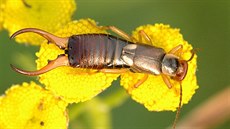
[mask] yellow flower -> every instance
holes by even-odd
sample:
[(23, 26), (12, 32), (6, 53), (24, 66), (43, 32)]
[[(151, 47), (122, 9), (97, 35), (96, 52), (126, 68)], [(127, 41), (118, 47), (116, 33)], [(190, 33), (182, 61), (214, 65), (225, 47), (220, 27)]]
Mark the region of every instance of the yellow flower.
[(67, 128), (68, 122), (68, 117), (67, 117), (65, 109), (66, 109), (67, 103), (62, 100), (59, 98), (54, 96), (48, 91), (43, 89), (39, 86), (33, 82), (29, 83), (24, 83), (21, 85), (14, 85), (9, 89), (6, 91), (5, 95), (1, 97), (0, 102), (0, 128), (3, 129), (15, 129), (13, 128), (22, 129), (28, 128), (32, 129), (36, 129), (40, 128), (47, 129), (55, 129), (60, 128), (64, 129)]
[[(74, 102), (85, 101), (90, 99), (98, 94), (111, 85), (111, 82), (116, 79), (120, 75), (116, 74), (93, 73), (96, 71), (94, 70), (84, 69), (68, 67), (59, 67), (44, 74), (40, 75), (40, 82), (44, 84), (49, 90), (53, 91), (58, 95), (63, 97), (67, 101), (71, 103)], [(74, 21), (70, 23), (60, 30), (55, 34), (61, 37), (66, 37), (77, 34), (90, 33), (107, 33), (104, 31), (97, 27), (95, 21), (88, 19), (83, 19), (78, 21)], [(36, 54), (38, 58), (37, 63), (37, 68), (39, 69), (44, 66), (49, 62), (46, 61), (56, 59), (59, 54), (63, 54), (65, 52), (59, 49), (58, 47), (52, 44), (48, 44), (45, 42), (41, 44), (40, 51)]]
[[(138, 80), (142, 78), (144, 74), (134, 73), (129, 72), (121, 75), (121, 84), (128, 92), (134, 100), (144, 105), (148, 110), (153, 111), (159, 111), (170, 110), (175, 111), (178, 106), (179, 102), (180, 94), (180, 87), (179, 82), (170, 79), (171, 83), (173, 84), (173, 88), (169, 89), (164, 82), (160, 76), (149, 75), (148, 79), (141, 85), (137, 88), (134, 88), (134, 86), (138, 81)], [(150, 37), (153, 46), (161, 47), (167, 52), (175, 47), (180, 44), (183, 45), (183, 51), (182, 58), (186, 60), (190, 58), (191, 54), (190, 50), (192, 50), (192, 46), (188, 42), (184, 40), (182, 35), (180, 34), (179, 29), (173, 29), (168, 25), (158, 24), (153, 25), (139, 26), (133, 33), (133, 37), (139, 41), (140, 41), (140, 37), (139, 30), (143, 30)], [(195, 72), (196, 74), (196, 62), (197, 56), (195, 55), (193, 59), (188, 64), (188, 72), (186, 78), (182, 82), (182, 104), (187, 104), (198, 87)], [(144, 38), (141, 39), (144, 40)], [(147, 41), (142, 41), (145, 42)]]
[[(7, 0), (5, 4), (4, 9), (2, 13), (0, 14), (4, 16), (3, 23), (3, 27), (8, 30), (10, 35), (19, 29), (31, 27), (34, 28), (39, 28), (45, 30), (49, 32), (55, 32), (64, 25), (71, 21), (71, 17), (73, 13), (76, 8), (75, 1), (73, 0), (66, 0), (54, 1), (46, 0), (48, 1), (34, 0)], [(16, 37), (16, 41), (22, 43), (30, 43), (34, 45), (39, 45), (44, 39), (37, 35), (29, 33), (25, 34), (23, 34)]]

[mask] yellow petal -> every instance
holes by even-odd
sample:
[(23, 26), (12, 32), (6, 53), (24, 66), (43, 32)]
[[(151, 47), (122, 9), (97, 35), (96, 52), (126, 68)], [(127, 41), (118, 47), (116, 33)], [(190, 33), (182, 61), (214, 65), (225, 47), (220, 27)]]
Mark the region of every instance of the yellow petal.
[[(148, 79), (141, 85), (137, 88), (134, 88), (134, 86), (138, 81), (140, 79), (144, 76), (144, 74), (134, 73), (129, 72), (121, 75), (121, 84), (128, 92), (134, 100), (144, 105), (148, 110), (153, 111), (162, 111), (166, 110), (175, 111), (178, 106), (179, 102), (180, 94), (180, 89), (179, 82), (172, 80), (170, 80), (173, 85), (173, 88), (169, 89), (163, 81), (161, 76), (149, 75)], [(180, 34), (179, 29), (170, 28), (170, 25), (157, 24), (153, 25), (139, 26), (133, 33), (133, 36), (141, 42), (139, 31), (142, 30), (150, 37), (153, 46), (161, 47), (167, 52), (169, 51), (181, 43), (183, 46), (183, 53), (182, 58), (186, 60), (190, 58), (191, 54), (190, 50), (192, 50), (192, 46), (188, 42), (184, 40), (182, 35)], [(187, 104), (195, 92), (198, 87), (195, 72), (196, 74), (196, 70), (197, 64), (196, 65), (197, 56), (195, 55), (193, 59), (187, 64), (189, 65), (188, 72), (185, 78), (182, 82), (182, 104)], [(141, 41), (146, 42), (143, 37)]]
[(21, 85), (14, 85), (9, 89), (6, 91), (5, 95), (1, 97), (0, 102), (0, 128), (3, 129), (36, 129), (40, 128), (45, 129), (52, 129), (63, 128), (63, 129), (67, 128), (68, 123), (68, 120), (65, 109), (66, 109), (67, 103), (57, 97), (55, 97), (48, 91), (43, 89), (39, 86), (33, 82), (29, 83), (24, 83)]
[[(39, 28), (45, 30), (49, 32), (55, 32), (64, 25), (71, 21), (71, 17), (73, 13), (76, 8), (75, 1), (73, 0), (63, 0), (57, 1), (49, 0), (45, 1), (37, 0), (7, 0), (5, 6), (5, 8), (3, 12), (4, 18), (4, 28), (8, 30), (10, 35), (19, 29), (31, 27), (34, 28)], [(16, 37), (16, 41), (22, 43), (29, 43), (35, 45), (39, 45), (44, 39), (37, 35), (29, 33), (25, 34), (23, 34)]]
[[(44, 84), (49, 90), (53, 91), (58, 95), (63, 97), (66, 101), (70, 102), (74, 102), (85, 101), (90, 99), (98, 94), (111, 85), (111, 82), (116, 79), (119, 75), (114, 74), (94, 73), (92, 73), (96, 70), (92, 70), (76, 68), (69, 67), (65, 66), (67, 67), (60, 67), (50, 71), (42, 75), (40, 75), (40, 82)], [(78, 21), (74, 21), (70, 23), (62, 29), (55, 34), (56, 35), (63, 37), (70, 36), (75, 34), (90, 33), (105, 33), (105, 31), (100, 29), (101, 28), (96, 27), (96, 23), (92, 20), (88, 19), (83, 19)], [(59, 49), (59, 48), (52, 44), (43, 43), (41, 46), (40, 51), (36, 54), (38, 58), (37, 63), (37, 68), (39, 69), (44, 66), (47, 65), (47, 61), (55, 59), (60, 54), (64, 53), (64, 51)]]
[(2, 13), (5, 7), (5, 4), (6, 0), (1, 0), (0, 5), (0, 30), (2, 30), (3, 26), (3, 22), (4, 18), (3, 13)]

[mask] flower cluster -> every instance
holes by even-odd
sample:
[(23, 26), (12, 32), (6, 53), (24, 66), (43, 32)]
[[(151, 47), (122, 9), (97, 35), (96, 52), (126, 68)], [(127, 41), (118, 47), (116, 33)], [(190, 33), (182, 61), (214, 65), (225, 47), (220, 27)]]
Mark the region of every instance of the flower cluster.
[[(172, 79), (170, 80), (173, 86), (170, 90), (160, 76), (150, 75), (146, 81), (136, 89), (134, 86), (145, 74), (128, 72), (120, 74), (107, 74), (99, 72), (95, 72), (96, 70), (89, 69), (75, 68), (64, 66), (55, 69), (39, 76), (39, 82), (45, 86), (45, 89), (33, 82), (29, 83), (24, 82), (22, 85), (14, 85), (4, 93), (6, 94), (0, 97), (0, 128), (6, 129), (16, 127), (27, 128), (25, 127), (36, 128), (40, 127), (49, 128), (67, 128), (68, 122), (68, 117), (65, 110), (68, 104), (81, 102), (89, 100), (103, 91), (110, 86), (112, 82), (120, 76), (120, 84), (131, 95), (132, 99), (144, 105), (149, 111), (175, 111), (178, 107), (180, 92), (180, 84)], [(0, 16), (0, 29), (4, 28), (8, 30), (10, 35), (14, 32), (20, 29), (30, 27), (42, 29), (61, 37), (68, 37), (72, 35), (95, 33), (109, 33), (100, 27), (98, 27), (95, 21), (91, 19), (84, 19), (71, 21), (71, 17), (76, 7), (74, 0), (61, 0), (58, 4), (53, 1), (42, 2), (37, 0), (29, 1), (9, 1), (3, 0), (0, 6), (1, 15)], [(153, 46), (161, 47), (167, 52), (179, 44), (183, 45), (182, 59), (187, 60), (191, 55), (192, 46), (188, 42), (184, 40), (178, 29), (171, 28), (170, 25), (158, 24), (146, 25), (138, 27), (133, 31), (132, 37), (139, 42), (147, 43), (139, 32), (141, 29), (150, 37)], [(16, 37), (17, 42), (40, 46), (40, 50), (35, 55), (39, 58), (36, 60), (37, 66), (37, 70), (47, 65), (48, 61), (57, 58), (57, 56), (65, 52), (53, 44), (47, 44), (44, 38), (34, 34), (27, 33)], [(182, 104), (188, 103), (198, 87), (196, 77), (196, 63), (197, 55), (188, 63), (188, 73), (186, 77), (182, 82), (183, 90)], [(19, 13), (21, 15), (15, 15)]]
[(1, 96), (0, 103), (0, 128), (2, 129), (23, 128), (39, 128), (50, 129), (63, 128), (67, 128), (67, 124), (68, 118), (66, 113), (66, 109), (67, 103), (57, 96), (54, 96), (51, 92), (44, 89), (40, 86), (33, 82), (27, 83), (24, 82), (22, 85), (14, 85), (9, 89), (6, 92), (4, 96)]
[[(71, 17), (73, 13), (76, 9), (75, 1), (73, 0), (48, 1), (30, 0), (3, 0), (3, 1), (0, 6), (1, 15), (0, 18), (0, 25), (2, 21), (2, 24), (3, 28), (9, 31), (9, 35), (12, 35), (14, 32), (23, 28), (37, 28), (45, 30), (52, 33), (56, 32), (57, 30), (67, 23), (71, 21)], [(44, 39), (36, 35), (27, 33), (16, 37), (16, 41), (19, 43), (27, 43), (35, 45), (40, 45), (40, 44)]]

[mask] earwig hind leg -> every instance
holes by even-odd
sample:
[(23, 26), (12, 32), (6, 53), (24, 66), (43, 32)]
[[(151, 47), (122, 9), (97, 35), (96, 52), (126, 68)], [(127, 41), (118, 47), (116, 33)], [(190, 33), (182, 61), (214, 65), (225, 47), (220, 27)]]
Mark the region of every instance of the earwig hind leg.
[(142, 84), (148, 79), (148, 74), (145, 74), (144, 77), (139, 80), (134, 86), (136, 88), (137, 88)]
[[(114, 26), (100, 26), (99, 25), (100, 29), (105, 30), (110, 30), (120, 36), (126, 40), (134, 42), (138, 41), (135, 39), (135, 38), (129, 35), (120, 29)], [(96, 26), (97, 27), (96, 25), (89, 20), (88, 21), (92, 26)]]
[(168, 75), (161, 74), (163, 80), (169, 89), (173, 88), (172, 87), (172, 85), (168, 77), (166, 76)]
[(136, 40), (132, 37), (128, 35), (128, 34), (114, 26), (102, 26), (102, 29), (109, 30), (110, 30), (117, 34), (123, 38), (129, 41), (134, 41)]
[(16, 66), (11, 65), (12, 69), (17, 72), (21, 74), (27, 75), (30, 76), (34, 76), (42, 74), (47, 72), (58, 67), (63, 66), (68, 66), (69, 64), (68, 57), (64, 56), (65, 55), (61, 55), (59, 56), (58, 57), (58, 58), (52, 61), (51, 61), (45, 66), (39, 70), (35, 71), (27, 71), (14, 67)]
[(152, 44), (151, 38), (143, 31), (145, 30), (140, 30), (139, 32), (139, 36), (141, 37), (139, 37), (141, 40), (142, 43), (142, 37), (146, 40), (149, 45), (153, 45)]
[[(106, 73), (119, 74), (124, 73), (130, 70), (126, 69), (102, 69), (98, 71), (100, 71), (101, 72)], [(148, 79), (148, 74), (145, 74), (144, 77), (139, 80), (134, 86), (136, 88), (137, 88), (142, 84)]]
[(65, 48), (67, 47), (68, 39), (69, 38), (59, 37), (54, 35), (50, 33), (43, 30), (42, 30), (35, 28), (24, 28), (26, 29), (22, 29), (16, 32), (10, 37), (11, 39), (18, 35), (23, 33), (30, 32), (36, 33), (42, 36), (47, 39), (49, 43), (53, 43), (57, 45), (57, 46), (61, 48)]
[(98, 72), (106, 73), (119, 74), (124, 73), (128, 71), (128, 69), (102, 69), (97, 71), (100, 71)]
[(92, 75), (98, 73), (98, 71), (90, 71), (93, 69), (87, 69), (83, 72), (77, 73), (79, 75)]

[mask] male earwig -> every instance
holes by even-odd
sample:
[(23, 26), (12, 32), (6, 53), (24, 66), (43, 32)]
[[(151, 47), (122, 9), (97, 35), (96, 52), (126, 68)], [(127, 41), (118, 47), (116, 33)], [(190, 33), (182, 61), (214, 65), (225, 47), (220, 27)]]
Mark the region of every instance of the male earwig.
[[(26, 28), (18, 31), (14, 33), (11, 37), (12, 38), (22, 33), (29, 32), (33, 32), (38, 34), (42, 36), (47, 39), (49, 43), (54, 43), (60, 48), (65, 50), (65, 54), (59, 55), (55, 60), (51, 61), (45, 66), (39, 70), (35, 71), (27, 71), (14, 67), (16, 66), (11, 65), (12, 69), (17, 72), (25, 75), (34, 76), (39, 75), (61, 66), (68, 66), (76, 68), (87, 68), (96, 69), (100, 72), (109, 73), (121, 73), (125, 72), (129, 70), (133, 72), (139, 73), (143, 73), (146, 75), (134, 85), (136, 88), (142, 84), (143, 82), (147, 80), (149, 74), (152, 75), (161, 75), (164, 81), (168, 88), (172, 88), (172, 85), (169, 80), (169, 77), (179, 82), (180, 82), (180, 101), (176, 117), (174, 124), (174, 127), (180, 111), (182, 98), (182, 89), (181, 82), (185, 77), (187, 73), (188, 65), (188, 61), (193, 60), (194, 52), (189, 60), (182, 60), (179, 56), (183, 48), (182, 44), (177, 46), (167, 53), (161, 48), (144, 44), (142, 43), (135, 42), (135, 39), (117, 28), (113, 26), (108, 26), (103, 29), (109, 29), (121, 36), (121, 38), (106, 34), (85, 34), (75, 35), (68, 37), (59, 37), (42, 30), (34, 28)], [(143, 31), (140, 31), (140, 35), (144, 37), (150, 44), (151, 41), (147, 34)]]
[[(154, 46), (146, 45), (142, 43), (135, 43), (131, 41), (133, 38), (128, 36), (123, 32), (115, 27), (109, 26), (108, 28), (121, 35), (124, 39), (118, 38), (114, 36), (106, 34), (87, 34), (75, 35), (68, 37), (59, 37), (42, 30), (33, 28), (28, 28), (20, 30), (14, 33), (11, 37), (11, 39), (18, 35), (22, 33), (29, 32), (33, 32), (38, 34), (46, 38), (49, 41), (47, 42), (56, 44), (59, 48), (64, 49), (66, 54), (59, 55), (55, 60), (49, 62), (48, 65), (39, 70), (35, 71), (26, 71), (15, 67), (11, 65), (13, 69), (17, 72), (25, 75), (34, 76), (42, 74), (60, 66), (69, 66), (79, 68), (89, 68), (96, 69), (102, 72), (109, 73), (119, 73), (127, 71), (127, 69), (134, 72), (145, 73), (147, 77), (148, 74), (161, 75), (168, 88), (171, 88), (172, 86), (167, 76), (168, 76), (178, 81), (182, 81), (186, 75), (188, 67), (188, 62), (193, 58), (194, 52), (189, 60), (181, 60), (177, 55), (182, 49), (182, 45), (177, 46), (167, 53), (163, 49)], [(140, 34), (149, 41), (150, 39), (142, 30)], [(134, 85), (137, 87), (145, 81), (143, 80), (138, 84)]]

